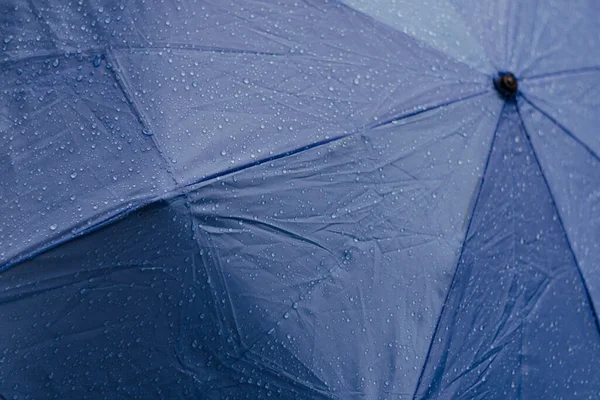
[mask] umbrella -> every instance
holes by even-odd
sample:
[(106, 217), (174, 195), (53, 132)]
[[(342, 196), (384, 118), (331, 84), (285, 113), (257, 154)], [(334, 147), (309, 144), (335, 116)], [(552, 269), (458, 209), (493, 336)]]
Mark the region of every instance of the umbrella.
[(113, 1), (4, 0), (0, 6), (0, 169), (0, 396), (6, 399), (153, 399), (357, 399), (538, 398), (587, 399), (600, 397), (600, 331), (596, 309), (600, 300), (600, 151), (598, 86), (600, 82), (600, 7), (595, 1), (387, 0), (160, 0)]

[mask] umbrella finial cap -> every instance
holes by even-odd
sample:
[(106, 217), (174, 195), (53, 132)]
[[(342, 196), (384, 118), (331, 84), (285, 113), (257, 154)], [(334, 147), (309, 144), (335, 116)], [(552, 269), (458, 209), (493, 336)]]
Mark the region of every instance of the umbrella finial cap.
[(518, 81), (514, 74), (509, 72), (504, 73), (500, 73), (498, 77), (494, 82), (497, 90), (503, 97), (507, 98), (511, 98), (517, 93), (518, 89)]

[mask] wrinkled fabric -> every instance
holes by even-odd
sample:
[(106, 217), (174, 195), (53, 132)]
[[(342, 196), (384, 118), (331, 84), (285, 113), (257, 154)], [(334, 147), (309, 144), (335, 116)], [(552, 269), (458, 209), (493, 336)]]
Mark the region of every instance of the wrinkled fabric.
[[(600, 398), (600, 327), (596, 310), (600, 307), (600, 148), (596, 89), (600, 83), (600, 8), (593, 0), (575, 2), (428, 0), (420, 4), (403, 0), (203, 1), (64, 2), (11, 0), (0, 3), (0, 290), (0, 397), (8, 399), (82, 398), (249, 399), (269, 398), (296, 399)], [(496, 74), (511, 71), (520, 79), (517, 97), (506, 100), (493, 88)]]

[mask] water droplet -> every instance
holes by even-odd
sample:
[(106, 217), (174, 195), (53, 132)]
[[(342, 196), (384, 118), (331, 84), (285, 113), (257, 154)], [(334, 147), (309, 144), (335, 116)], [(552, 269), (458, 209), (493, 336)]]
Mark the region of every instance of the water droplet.
[(285, 318), (283, 319), (288, 319), (289, 317), (289, 313), (287, 312), (285, 312), (283, 316)]
[(95, 55), (93, 61), (93, 66), (95, 67), (99, 67), (103, 58), (103, 56), (99, 55)]
[(69, 176), (73, 179), (75, 179), (77, 177), (77, 173), (73, 172), (75, 173), (73, 173)]
[(151, 130), (147, 129), (142, 129), (142, 133), (147, 136), (152, 136), (153, 134), (153, 132)]
[(297, 309), (298, 307), (298, 302), (294, 302), (292, 305), (292, 307), (293, 309)]
[(52, 66), (56, 68), (57, 67), (59, 66), (60, 62), (58, 59), (55, 59), (52, 64)]
[(57, 224), (53, 224), (51, 225), (50, 226), (50, 230), (51, 230), (53, 231), (57, 229)]

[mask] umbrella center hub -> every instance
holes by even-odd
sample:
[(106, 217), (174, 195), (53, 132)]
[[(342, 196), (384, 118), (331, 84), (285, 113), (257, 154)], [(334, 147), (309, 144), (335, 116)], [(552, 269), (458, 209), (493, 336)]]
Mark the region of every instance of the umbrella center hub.
[(507, 98), (511, 98), (517, 93), (518, 89), (518, 81), (514, 74), (509, 72), (504, 73), (500, 73), (498, 77), (494, 82), (496, 89), (503, 97)]

